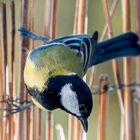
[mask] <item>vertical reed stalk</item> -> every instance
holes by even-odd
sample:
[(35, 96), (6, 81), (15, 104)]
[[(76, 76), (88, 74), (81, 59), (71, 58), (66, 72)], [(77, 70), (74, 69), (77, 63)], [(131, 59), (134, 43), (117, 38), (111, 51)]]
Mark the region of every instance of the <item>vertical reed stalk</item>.
[[(46, 8), (45, 15), (45, 24), (44, 28), (45, 32), (44, 31), (45, 36), (48, 36), (52, 38), (53, 40), (55, 37), (56, 32), (57, 16), (57, 5), (58, 1), (56, 0), (48, 0), (46, 1), (46, 5), (45, 10)], [(52, 113), (49, 111), (48, 110), (47, 117), (47, 130), (46, 128), (47, 132), (46, 139), (48, 140), (52, 140), (53, 138), (53, 122)]]
[[(24, 83), (23, 75), (24, 65), (25, 67), (25, 62), (27, 54), (26, 51), (28, 47), (29, 43), (28, 45), (28, 39), (26, 38), (21, 37), (20, 43), (19, 56), (20, 60), (19, 58), (19, 65), (20, 63), (19, 67), (20, 71), (19, 82), (19, 94), (18, 92), (20, 99), (21, 103), (22, 102), (26, 100), (27, 95)], [(26, 132), (24, 128), (23, 130), (23, 126), (27, 127), (27, 123), (25, 117), (27, 112), (25, 111), (23, 111), (18, 114), (17, 115), (17, 119), (16, 126), (17, 124), (16, 129), (17, 127), (16, 134), (16, 139), (24, 140), (26, 135)], [(21, 26), (25, 28), (29, 27), (28, 26), (28, 8), (29, 4), (28, 2), (30, 1), (26, 0), (22, 0), (21, 3)]]
[[(6, 75), (7, 77), (6, 73), (7, 63), (8, 65), (7, 60), (7, 22), (6, 15), (7, 15), (6, 11), (7, 13), (6, 8), (6, 4), (4, 1), (1, 5), (1, 21), (2, 19), (1, 23), (2, 21), (1, 26), (2, 26), (1, 29), (1, 41), (2, 45), (1, 43), (2, 47), (2, 59), (3, 57), (2, 62), (2, 76), (3, 86), (3, 90), (2, 92), (5, 99), (6, 95)], [(6, 117), (4, 118), (3, 119), (3, 138), (1, 139), (6, 139), (6, 140), (8, 139), (7, 130), (6, 132), (8, 125), (8, 118)], [(3, 105), (3, 107), (7, 107), (7, 105)], [(4, 114), (6, 113), (5, 111)]]
[[(35, 112), (34, 105), (32, 108), (27, 110), (27, 121), (28, 127), (27, 127), (28, 129), (26, 131), (26, 138), (27, 140), (31, 140), (35, 139), (34, 132), (35, 134), (35, 127), (34, 122), (35, 116), (34, 118)], [(35, 6), (35, 2), (34, 0), (30, 0), (29, 3), (29, 29), (32, 31), (34, 31), (34, 14)], [(29, 49), (32, 50), (34, 45), (34, 40), (30, 39), (29, 42)]]
[[(1, 41), (0, 46), (0, 57), (1, 55), (0, 64), (0, 68), (1, 66), (0, 73), (0, 101), (4, 100), (3, 99), (3, 92), (4, 88), (3, 90), (4, 84), (3, 86), (4, 83), (3, 78), (4, 70), (3, 72), (4, 68), (4, 62), (5, 64), (4, 60), (4, 56), (3, 58), (4, 54), (3, 55), (4, 51), (3, 42), (2, 30), (1, 30), (0, 31), (1, 31), (0, 34), (0, 43)], [(4, 115), (3, 111), (1, 112), (0, 113), (0, 124), (1, 122), (0, 129), (0, 138), (3, 139), (3, 126), (4, 124), (3, 119), (3, 115)], [(4, 5), (0, 4), (0, 21), (4, 20), (3, 19), (2, 16), (3, 18), (2, 14), (3, 16), (3, 6)], [(3, 24), (2, 23), (1, 21), (0, 24), (0, 30), (1, 28), (2, 29)], [(0, 108), (3, 108), (3, 104), (0, 104)]]
[(34, 114), (35, 116), (35, 111), (34, 106), (33, 106), (30, 111), (30, 129), (29, 133), (30, 131), (29, 135), (30, 133), (29, 140), (35, 140), (34, 136), (35, 128), (34, 121), (35, 119)]
[(45, 8), (45, 12), (44, 23), (44, 35), (46, 36), (50, 36), (51, 29), (52, 15), (52, 10), (53, 0), (46, 0)]
[(77, 23), (78, 21), (77, 28), (77, 34), (79, 34), (87, 32), (87, 29), (84, 27), (86, 27), (87, 13), (87, 5), (88, 7), (87, 2), (86, 0), (82, 0), (80, 1), (79, 2), (79, 6), (78, 10), (79, 8), (78, 14), (78, 18)]
[(72, 125), (73, 127), (72, 123), (73, 125), (73, 116), (69, 114), (68, 123), (68, 140), (73, 140), (73, 134), (72, 136), (73, 132), (73, 130), (72, 132), (73, 128)]
[[(78, 22), (79, 8), (79, 1), (81, 0), (76, 0), (75, 14), (74, 24), (73, 33), (76, 34), (77, 32), (77, 28), (78, 30), (77, 25), (78, 27)], [(73, 121), (72, 121), (74, 117), (70, 114), (69, 113), (68, 126), (68, 140), (72, 140), (73, 139), (72, 135), (73, 135), (72, 129), (73, 123)], [(74, 122), (76, 126), (78, 125), (77, 122), (76, 118), (74, 121)], [(74, 136), (75, 138), (76, 140), (76, 136)], [(77, 130), (75, 133), (76, 135)]]
[[(124, 116), (124, 112), (123, 101), (123, 97), (122, 99), (123, 91), (120, 89), (118, 89), (117, 92), (120, 106), (121, 114), (121, 124), (120, 139), (123, 140), (124, 138), (124, 126), (123, 128), (124, 121), (123, 123)], [(110, 39), (113, 35), (112, 31), (111, 18), (109, 14), (108, 2), (107, 0), (103, 0), (104, 10), (106, 21), (106, 26), (108, 30), (108, 36)], [(112, 65), (114, 77), (115, 83), (117, 86), (118, 87), (120, 87), (121, 83), (120, 73), (119, 68), (118, 60), (112, 60)]]
[[(87, 32), (87, 9), (88, 3), (87, 5), (87, 0), (77, 0), (76, 3), (75, 19), (74, 28), (74, 33), (78, 34)], [(81, 126), (79, 120), (78, 121), (76, 117), (75, 119), (75, 128), (74, 132), (75, 132), (74, 138), (75, 140), (79, 140), (81, 135), (81, 129), (82, 131)]]
[[(134, 121), (133, 104), (133, 100), (131, 92), (129, 87), (127, 86), (125, 87), (124, 88), (124, 107), (125, 111), (124, 109), (125, 115), (125, 140), (133, 140), (131, 139), (135, 140), (135, 132)], [(130, 31), (130, 1), (128, 0), (122, 0), (122, 9), (123, 25), (123, 31), (126, 32)], [(129, 58), (124, 58), (124, 84), (126, 85), (130, 84), (131, 80), (131, 59)]]
[(73, 33), (76, 34), (77, 32), (77, 31), (78, 27), (77, 29), (78, 23), (78, 18), (79, 14), (78, 16), (79, 12), (79, 1), (81, 0), (76, 0), (75, 14), (74, 25), (73, 29)]
[(51, 22), (51, 31), (50, 35), (52, 38), (53, 39), (54, 39), (56, 35), (56, 31), (57, 19), (57, 8), (58, 0), (53, 0), (52, 11), (52, 15), (51, 19), (52, 17)]
[(98, 119), (99, 117), (98, 122), (99, 126), (98, 127), (98, 140), (106, 140), (106, 125), (107, 113), (107, 109), (108, 99), (107, 92), (108, 80), (108, 76), (104, 75), (103, 74), (100, 78), (100, 82), (99, 97), (99, 114)]
[(11, 77), (10, 82), (11, 80), (10, 84), (11, 83), (10, 89), (12, 97), (14, 94), (15, 96), (14, 85), (14, 70), (15, 56), (15, 44), (16, 40), (15, 35), (16, 30), (15, 19), (15, 2), (12, 0), (11, 3), (10, 7), (11, 5), (11, 44), (10, 42), (11, 46)]
[[(10, 78), (9, 83), (10, 83), (9, 85), (9, 89), (11, 97), (12, 99), (14, 95), (15, 97), (15, 93), (14, 84), (15, 86), (14, 75), (15, 73), (14, 72), (15, 56), (15, 47), (16, 49), (15, 42), (16, 42), (15, 33), (16, 28), (15, 25), (16, 27), (15, 22), (15, 4), (13, 0), (12, 0), (10, 4), (11, 16), (11, 38), (10, 42), (11, 50), (11, 59), (10, 64), (11, 62)], [(11, 136), (10, 135), (11, 140), (13, 139), (15, 131), (15, 126), (14, 117), (12, 114), (9, 119), (10, 119), (10, 123), (9, 132)], [(12, 107), (10, 106), (9, 106), (10, 108)]]
[[(140, 39), (140, 0), (135, 0), (135, 30), (139, 37)], [(138, 102), (137, 107), (137, 125), (136, 123), (137, 127), (136, 128), (137, 140), (140, 140), (140, 132), (139, 134), (140, 130), (140, 102)], [(140, 83), (140, 56), (136, 58), (136, 82), (139, 83)], [(137, 96), (140, 100), (140, 87), (136, 87), (137, 92)], [(140, 40), (139, 43), (140, 45)]]
[(40, 109), (38, 109), (38, 140), (42, 140), (42, 110)]
[[(33, 124), (37, 122), (34, 121), (34, 115), (36, 115), (36, 113), (34, 107), (34, 106), (30, 109), (26, 110), (26, 121), (28, 125), (28, 126), (26, 130), (26, 139), (29, 140), (35, 139), (34, 132), (35, 134), (36, 127), (34, 126), (38, 126)], [(29, 2), (29, 6), (28, 10), (29, 8), (28, 14), (29, 12), (29, 29), (33, 31), (34, 31), (34, 7), (35, 9), (34, 4), (34, 0), (30, 0)], [(34, 40), (30, 39), (29, 42), (28, 47), (31, 51), (33, 48), (34, 44)], [(27, 94), (26, 100), (28, 101), (29, 99), (28, 100), (28, 96)]]
[[(107, 87), (108, 81), (108, 77), (106, 76), (101, 76), (100, 81), (100, 85), (99, 100), (99, 114), (98, 118), (99, 116), (98, 126), (99, 124), (98, 129), (98, 140), (106, 140), (106, 122), (107, 120), (106, 121), (107, 117), (106, 119), (107, 115), (107, 105), (108, 105), (107, 103), (108, 99), (107, 90), (104, 88)], [(105, 16), (108, 32), (108, 37), (110, 38), (112, 35), (112, 29), (109, 13), (107, 0), (103, 0), (102, 3), (103, 1), (103, 5)]]
[[(3, 97), (2, 92), (2, 54), (1, 43), (0, 46), (0, 100), (1, 102), (3, 100), (2, 95)], [(2, 138), (3, 131), (2, 133), (3, 129), (3, 111), (0, 111), (0, 125), (1, 123), (0, 128), (0, 137)], [(3, 108), (3, 106), (0, 102), (0, 108)], [(0, 11), (1, 11), (1, 10), (0, 9)], [(0, 27), (1, 27), (1, 26), (0, 25)], [(1, 40), (1, 39), (0, 38), (0, 40)]]
[[(45, 18), (44, 23), (44, 34), (45, 36), (49, 36), (50, 38), (51, 32), (51, 28), (52, 14), (52, 6), (54, 1), (53, 0), (51, 1), (52, 0), (48, 0), (46, 1), (45, 10), (45, 15), (44, 20)], [(52, 129), (51, 126), (52, 128), (52, 123), (51, 112), (48, 111), (47, 113), (46, 120), (46, 140), (52, 140)]]
[(46, 123), (47, 121), (46, 132), (47, 130), (46, 135), (46, 140), (53, 140), (53, 120), (52, 116), (53, 114), (49, 111), (48, 110), (47, 116)]

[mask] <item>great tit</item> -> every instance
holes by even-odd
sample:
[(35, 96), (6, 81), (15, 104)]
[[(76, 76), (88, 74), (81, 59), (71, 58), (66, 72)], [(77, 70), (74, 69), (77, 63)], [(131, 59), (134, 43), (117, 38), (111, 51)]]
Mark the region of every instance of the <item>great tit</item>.
[(108, 40), (101, 42), (97, 43), (98, 35), (97, 30), (91, 37), (85, 34), (75, 35), (71, 35), (63, 37), (50, 41), (48, 41), (48, 38), (42, 37), (21, 27), (19, 30), (21, 34), (27, 37), (40, 40), (47, 43), (36, 48), (29, 52), (26, 61), (24, 72), (24, 76), (25, 84), (33, 102), (40, 108), (44, 110), (53, 110), (59, 108), (77, 117), (81, 122), (86, 133), (88, 129), (88, 123), (87, 119), (91, 112), (93, 104), (92, 96), (91, 91), (86, 83), (82, 79), (86, 72), (88, 68), (92, 66), (115, 58), (129, 56), (135, 56), (140, 55), (140, 47), (137, 42), (138, 38), (136, 34), (131, 32), (123, 34)]

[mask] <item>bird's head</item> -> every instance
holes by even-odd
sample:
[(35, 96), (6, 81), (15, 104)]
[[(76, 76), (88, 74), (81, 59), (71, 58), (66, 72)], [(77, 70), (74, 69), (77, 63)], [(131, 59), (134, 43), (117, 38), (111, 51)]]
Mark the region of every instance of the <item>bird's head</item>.
[(62, 75), (51, 78), (50, 79), (48, 83), (48, 90), (54, 90), (52, 91), (56, 92), (56, 90), (59, 97), (59, 107), (63, 110), (77, 117), (81, 122), (85, 131), (89, 130), (88, 129), (88, 123), (87, 119), (89, 116), (91, 112), (93, 103), (92, 102), (92, 97), (91, 92), (88, 86), (87, 85), (78, 75), (74, 74), (69, 74), (71, 75)]

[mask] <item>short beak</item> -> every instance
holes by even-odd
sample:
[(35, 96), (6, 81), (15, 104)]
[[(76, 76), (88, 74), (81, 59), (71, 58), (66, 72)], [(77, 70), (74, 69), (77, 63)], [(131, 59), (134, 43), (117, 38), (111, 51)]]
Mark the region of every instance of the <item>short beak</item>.
[(88, 130), (88, 122), (86, 118), (83, 118), (81, 117), (79, 118), (86, 133)]

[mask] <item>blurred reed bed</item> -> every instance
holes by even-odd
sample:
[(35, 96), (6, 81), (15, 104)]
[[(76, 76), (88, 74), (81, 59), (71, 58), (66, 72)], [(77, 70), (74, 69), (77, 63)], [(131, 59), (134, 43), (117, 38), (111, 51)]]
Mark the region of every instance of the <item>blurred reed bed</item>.
[[(68, 128), (68, 136), (64, 132), (63, 126), (59, 124), (54, 127), (55, 123), (54, 124), (53, 114), (49, 111), (44, 113), (44, 112), (32, 105), (24, 84), (23, 73), (25, 61), (28, 53), (35, 45), (35, 41), (25, 38), (17, 36), (17, 20), (20, 20), (20, 26), (24, 27), (32, 31), (36, 31), (35, 26), (35, 20), (34, 20), (36, 9), (35, 5), (36, 1), (32, 0), (19, 0), (18, 3), (19, 8), (15, 7), (17, 0), (12, 0), (8, 3), (5, 1), (0, 2), (0, 136), (1, 140), (51, 140), (55, 139), (60, 140), (86, 140), (87, 137), (78, 120), (70, 115), (69, 115), (67, 124)], [(140, 140), (140, 101), (134, 111), (134, 99), (130, 86), (126, 86), (123, 88), (119, 88), (114, 92), (117, 92), (121, 115), (120, 120), (120, 140)], [(100, 79), (98, 92), (99, 94), (99, 105), (98, 118), (97, 139), (100, 140), (107, 140), (107, 132), (108, 120), (107, 122), (109, 99), (107, 88), (109, 84), (109, 77), (103, 74)], [(44, 21), (42, 24), (44, 32), (42, 34), (53, 39), (56, 37), (57, 27), (57, 16), (59, 8), (58, 5), (59, 0), (46, 0), (44, 8)], [(88, 0), (76, 0), (75, 11), (74, 25), (73, 34), (87, 33), (88, 25)], [(101, 40), (113, 37), (112, 24), (112, 18), (118, 6), (119, 0), (114, 0), (110, 7), (107, 0), (102, 0), (102, 7), (104, 11), (105, 25), (102, 33)], [(124, 58), (123, 66), (124, 70), (124, 77), (121, 77), (119, 64), (117, 60), (112, 60), (112, 68), (116, 87), (120, 87), (123, 80), (125, 86), (131, 84), (131, 58)], [(122, 17), (123, 32), (127, 32), (131, 30), (130, 21), (131, 21), (130, 12), (130, 0), (122, 0)], [(140, 0), (135, 0), (135, 31), (140, 37)], [(136, 60), (136, 82), (140, 84), (140, 59), (139, 56)], [(90, 70), (89, 86), (93, 89), (94, 83), (95, 67)], [(139, 97), (140, 88), (136, 86), (137, 97)], [(17, 12), (20, 13), (20, 18), (16, 17)], [(10, 10), (6, 8), (10, 6)], [(86, 80), (86, 75), (83, 79)], [(10, 16), (10, 22), (8, 21)]]

